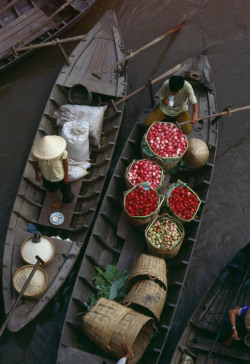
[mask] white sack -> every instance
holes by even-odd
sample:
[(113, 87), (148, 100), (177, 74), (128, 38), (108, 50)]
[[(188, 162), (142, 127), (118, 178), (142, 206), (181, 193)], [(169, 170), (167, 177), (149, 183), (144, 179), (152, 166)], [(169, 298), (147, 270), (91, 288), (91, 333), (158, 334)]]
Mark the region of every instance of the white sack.
[(55, 113), (55, 117), (57, 117), (57, 125), (61, 127), (63, 126), (65, 122), (72, 121), (79, 121), (77, 122), (85, 121), (89, 123), (89, 128), (90, 144), (96, 147), (100, 147), (100, 142), (103, 125), (104, 114), (108, 105), (95, 107), (96, 106), (75, 105), (67, 104), (60, 107), (58, 111)]
[(68, 151), (68, 157), (78, 162), (83, 162), (89, 160), (89, 127), (88, 123), (84, 121), (80, 122), (74, 121), (69, 121), (64, 124), (62, 128), (61, 135), (67, 142), (66, 150)]

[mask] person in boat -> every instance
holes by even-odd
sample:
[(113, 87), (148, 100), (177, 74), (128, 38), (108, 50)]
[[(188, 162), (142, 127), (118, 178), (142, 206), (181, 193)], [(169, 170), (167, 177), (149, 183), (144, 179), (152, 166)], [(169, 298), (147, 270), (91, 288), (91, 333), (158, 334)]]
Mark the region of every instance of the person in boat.
[[(164, 81), (160, 91), (160, 104), (158, 108), (149, 115), (149, 117), (144, 121), (147, 128), (155, 121), (163, 121), (175, 122), (177, 119), (177, 122), (192, 121), (192, 123), (198, 123), (198, 112), (199, 110), (197, 100), (192, 87), (190, 83), (181, 76), (174, 75), (169, 79)], [(183, 133), (187, 135), (192, 132), (192, 127), (191, 122), (181, 126)], [(187, 100), (192, 104), (193, 110), (192, 119), (188, 111)]]
[(52, 206), (57, 209), (72, 202), (74, 198), (69, 181), (67, 154), (66, 147), (67, 143), (63, 137), (55, 135), (46, 135), (33, 145), (31, 152), (36, 181), (39, 182), (43, 181), (43, 185), (49, 193), (54, 193), (59, 187), (62, 194), (62, 200), (55, 203)]
[(224, 344), (228, 346), (232, 345), (234, 339), (235, 341), (240, 340), (240, 338), (245, 336), (250, 330), (250, 306), (245, 306), (243, 307), (237, 307), (229, 310), (228, 315), (226, 319), (226, 324), (230, 331), (230, 334), (224, 342)]
[(123, 357), (116, 363), (119, 364), (126, 364), (129, 359), (133, 358), (133, 351), (128, 344), (129, 343), (126, 343), (122, 345), (125, 353), (124, 357)]

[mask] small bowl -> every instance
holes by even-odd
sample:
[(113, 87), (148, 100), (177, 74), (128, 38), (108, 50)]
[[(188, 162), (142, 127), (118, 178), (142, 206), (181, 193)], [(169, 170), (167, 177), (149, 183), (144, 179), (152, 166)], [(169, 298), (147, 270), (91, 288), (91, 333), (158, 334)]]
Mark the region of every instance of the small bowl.
[(60, 212), (55, 212), (51, 214), (50, 217), (50, 222), (54, 225), (61, 225), (64, 221), (64, 215)]

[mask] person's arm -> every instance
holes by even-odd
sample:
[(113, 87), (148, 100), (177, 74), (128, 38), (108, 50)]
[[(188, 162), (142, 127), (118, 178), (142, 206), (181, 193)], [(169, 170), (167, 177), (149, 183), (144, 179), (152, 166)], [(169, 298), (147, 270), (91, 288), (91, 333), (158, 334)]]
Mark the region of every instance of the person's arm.
[(35, 178), (38, 183), (39, 181), (40, 183), (41, 179), (39, 172), (39, 168), (38, 163), (37, 161), (33, 161), (32, 163), (35, 173)]
[(127, 358), (125, 357), (121, 358), (116, 364), (126, 364), (127, 362)]
[(63, 166), (64, 172), (64, 181), (65, 183), (69, 183), (68, 167), (68, 162), (67, 157), (66, 159), (62, 159)]
[(125, 352), (125, 356), (119, 360), (116, 364), (124, 364), (128, 362), (126, 361), (133, 357), (133, 351), (131, 347), (129, 346), (127, 342), (124, 344), (123, 342), (122, 346)]
[(167, 95), (168, 86), (169, 82), (169, 80), (165, 80), (160, 90), (160, 99), (164, 105), (165, 104), (167, 107), (169, 104), (169, 99)]
[(198, 103), (194, 103), (193, 105), (193, 109), (192, 122), (193, 123), (195, 124), (198, 123), (198, 114), (199, 110)]
[(236, 317), (240, 315), (239, 314), (240, 308), (235, 308), (230, 310), (229, 311), (229, 319), (233, 332), (232, 336), (234, 340), (239, 340), (238, 333), (236, 326)]

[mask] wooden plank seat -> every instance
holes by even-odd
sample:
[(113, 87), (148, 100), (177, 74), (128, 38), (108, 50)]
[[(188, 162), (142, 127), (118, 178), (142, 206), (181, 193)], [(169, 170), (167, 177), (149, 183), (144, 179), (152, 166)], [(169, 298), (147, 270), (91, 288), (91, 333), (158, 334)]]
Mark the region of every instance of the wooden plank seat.
[[(80, 190), (82, 185), (83, 177), (72, 182), (71, 183), (71, 189), (75, 196), (73, 201), (69, 204), (64, 205), (61, 209), (55, 209), (52, 204), (61, 200), (62, 196), (60, 190), (58, 190), (54, 193), (50, 194), (46, 193), (46, 195), (44, 203), (38, 220), (38, 224), (50, 227), (58, 228), (63, 229), (69, 229), (72, 218), (75, 208)], [(64, 216), (64, 222), (58, 226), (51, 224), (50, 219), (50, 215), (56, 211), (60, 211)]]
[[(18, 42), (25, 39), (21, 46), (25, 46), (52, 28), (56, 26), (53, 20), (47, 21), (49, 22), (45, 24), (45, 23), (49, 18), (42, 10), (35, 6), (35, 7), (28, 11), (23, 14), (0, 29), (0, 59), (2, 59), (13, 53), (11, 46), (16, 46)], [(41, 28), (42, 24), (46, 25)]]

